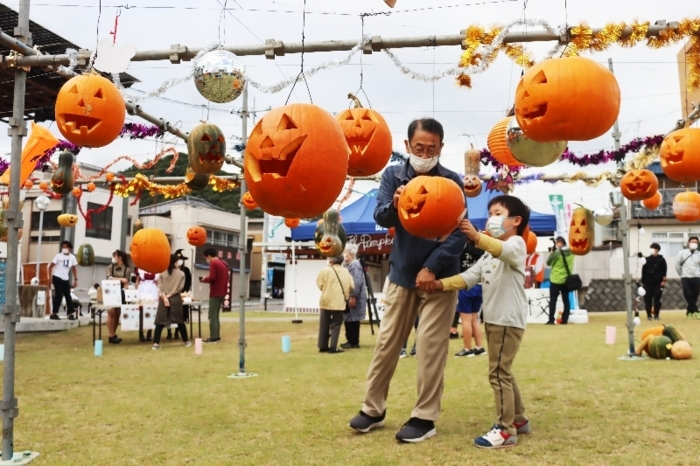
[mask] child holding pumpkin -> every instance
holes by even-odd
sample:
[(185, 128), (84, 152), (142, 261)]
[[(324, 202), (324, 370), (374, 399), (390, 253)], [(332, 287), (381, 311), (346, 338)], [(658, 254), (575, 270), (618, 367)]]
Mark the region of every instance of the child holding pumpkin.
[(481, 448), (499, 448), (515, 446), (517, 442), (517, 434), (527, 434), (530, 430), (530, 424), (525, 412), (519, 389), (511, 370), (526, 328), (528, 305), (523, 285), (525, 277), (526, 243), (521, 236), (528, 224), (531, 211), (521, 200), (513, 196), (504, 195), (492, 198), (488, 205), (490, 216), (486, 225), (487, 234), (480, 233), (468, 220), (462, 220), (459, 229), (485, 253), (474, 266), (459, 274), (435, 282), (435, 290), (459, 290), (471, 288), (481, 283), (483, 291), (483, 317), (488, 344), (489, 366), (489, 380), (494, 392), (496, 402), (497, 422), (485, 435), (475, 438), (474, 445)]

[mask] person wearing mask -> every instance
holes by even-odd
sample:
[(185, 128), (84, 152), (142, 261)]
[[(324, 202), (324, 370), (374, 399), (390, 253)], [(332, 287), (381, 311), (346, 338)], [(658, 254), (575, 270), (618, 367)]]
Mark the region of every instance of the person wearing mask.
[(166, 271), (161, 275), (158, 286), (159, 294), (158, 308), (155, 319), (155, 326), (153, 350), (160, 350), (160, 341), (163, 329), (174, 323), (176, 324), (181, 335), (183, 343), (187, 347), (191, 346), (191, 342), (188, 339), (187, 329), (184, 323), (183, 314), (183, 306), (181, 293), (185, 283), (185, 273), (176, 268), (177, 256), (171, 255), (170, 263)]
[[(135, 284), (141, 301), (148, 301), (157, 302), (159, 297), (158, 284), (159, 274), (153, 274), (137, 268), (135, 268), (136, 272), (136, 280)], [(151, 340), (151, 330), (148, 330), (146, 335), (144, 336), (143, 331), (140, 332), (139, 338), (142, 342)], [(143, 327), (143, 312), (140, 312), (139, 317), (141, 330)]]
[[(189, 259), (183, 255), (183, 249), (179, 249), (174, 253), (177, 258), (176, 267), (185, 274), (185, 284), (182, 293), (187, 293), (191, 291), (192, 283), (192, 277), (190, 269), (184, 263)], [(183, 318), (185, 323), (189, 322), (190, 314), (190, 305), (183, 305)], [(170, 328), (167, 328), (167, 338), (168, 340), (172, 338), (172, 333)], [(179, 329), (175, 329), (175, 339), (179, 338)]]
[(698, 237), (692, 235), (688, 241), (688, 248), (680, 251), (676, 258), (675, 267), (676, 271), (681, 278), (681, 283), (684, 297), (687, 303), (687, 309), (686, 316), (695, 315), (698, 311), (697, 301), (700, 294), (700, 252), (698, 252)]
[(63, 241), (61, 245), (61, 252), (57, 254), (49, 265), (48, 273), (52, 278), (52, 282), (54, 289), (54, 297), (50, 319), (55, 320), (60, 319), (58, 314), (62, 300), (65, 299), (66, 307), (69, 320), (76, 320), (74, 308), (72, 304), (70, 274), (72, 271), (73, 279), (73, 287), (77, 286), (78, 282), (77, 273), (77, 258), (71, 253), (72, 245), (70, 241)]
[(344, 254), (344, 265), (352, 277), (353, 281), (353, 285), (352, 290), (349, 296), (348, 304), (350, 312), (344, 316), (346, 342), (340, 346), (345, 349), (359, 348), (360, 330), (360, 322), (365, 319), (367, 304), (367, 295), (364, 271), (360, 261), (356, 258), (358, 247), (354, 244), (347, 244)]
[(342, 266), (344, 259), (343, 255), (328, 258), (328, 266), (320, 271), (316, 281), (321, 293), (319, 304), (320, 308), (320, 318), (318, 338), (318, 344), (319, 352), (332, 354), (345, 352), (337, 347), (340, 331), (348, 304), (348, 299), (354, 287), (353, 278), (348, 270)]
[[(108, 266), (106, 275), (108, 280), (116, 280), (120, 281), (122, 292), (122, 304), (126, 303), (125, 302), (123, 289), (128, 286), (131, 269), (128, 265), (128, 258), (125, 252), (117, 249), (112, 256), (112, 263)], [(115, 344), (121, 343), (122, 339), (117, 336), (116, 331), (118, 326), (121, 313), (121, 308), (115, 308), (107, 310), (107, 327), (109, 335), (108, 343)]]
[(648, 320), (654, 319), (659, 320), (662, 294), (666, 283), (667, 265), (665, 258), (659, 254), (660, 250), (660, 245), (653, 242), (650, 246), (650, 254), (646, 259), (645, 263), (642, 268), (641, 281), (645, 291), (644, 300)]
[(567, 324), (570, 312), (570, 307), (569, 292), (565, 285), (567, 277), (573, 272), (574, 257), (570, 250), (566, 244), (566, 240), (560, 236), (555, 241), (556, 248), (550, 255), (547, 261), (547, 265), (551, 267), (550, 282), (549, 316), (547, 325), (555, 325), (556, 305), (559, 293), (561, 294), (564, 308), (561, 319), (561, 324)]
[(206, 277), (200, 277), (201, 282), (210, 284), (209, 303), (208, 313), (210, 332), (210, 337), (205, 340), (205, 343), (216, 343), (220, 341), (220, 322), (219, 315), (224, 298), (226, 294), (229, 277), (229, 272), (227, 264), (222, 260), (218, 258), (217, 251), (213, 248), (208, 248), (203, 253), (206, 261), (209, 265), (209, 275)]

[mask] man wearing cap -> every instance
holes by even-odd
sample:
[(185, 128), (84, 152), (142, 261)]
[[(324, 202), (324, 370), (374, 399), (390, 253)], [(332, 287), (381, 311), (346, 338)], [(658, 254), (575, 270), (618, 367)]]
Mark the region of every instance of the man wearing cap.
[[(645, 263), (642, 268), (641, 282), (645, 291), (644, 300), (648, 320), (656, 319), (660, 320), (659, 316), (661, 304), (661, 297), (666, 283), (667, 265), (665, 258), (659, 254), (660, 250), (660, 246), (657, 242), (650, 245), (650, 255), (646, 258)], [(652, 310), (652, 303), (653, 305), (653, 313)]]
[(567, 324), (570, 312), (569, 292), (565, 285), (567, 276), (573, 273), (574, 257), (570, 250), (566, 245), (566, 240), (560, 236), (555, 241), (556, 248), (550, 255), (547, 261), (547, 265), (551, 266), (550, 283), (549, 317), (547, 325), (554, 325), (557, 299), (561, 292), (564, 309), (561, 318), (561, 324)]
[[(186, 293), (191, 291), (192, 281), (192, 277), (190, 269), (184, 263), (189, 259), (183, 255), (183, 249), (177, 249), (174, 254), (177, 258), (176, 267), (185, 274), (185, 282), (183, 290), (182, 288), (182, 293)], [(189, 321), (190, 306), (187, 305), (183, 305), (183, 317), (185, 323)], [(172, 336), (171, 329), (168, 329), (166, 338), (171, 340)], [(175, 329), (175, 339), (179, 339), (179, 329)]]

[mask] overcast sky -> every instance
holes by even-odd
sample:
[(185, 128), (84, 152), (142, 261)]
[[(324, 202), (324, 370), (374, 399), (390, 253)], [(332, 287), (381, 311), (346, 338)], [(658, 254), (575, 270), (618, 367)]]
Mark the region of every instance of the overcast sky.
[[(373, 107), (384, 115), (392, 129), (395, 149), (403, 152), (406, 125), (416, 117), (433, 116), (444, 124), (446, 135), (442, 163), (459, 172), (463, 171), (463, 153), (471, 141), (479, 148), (485, 147), (488, 132), (510, 107), (521, 70), (503, 55), (485, 73), (473, 76), (473, 89), (458, 88), (450, 76), (433, 84), (412, 80), (397, 69), (382, 51), (372, 55), (356, 56), (348, 66), (322, 71), (308, 81), (313, 102), (334, 113), (348, 107), (347, 93), (359, 90), (360, 72), (364, 70), (364, 89)], [(471, 24), (505, 24), (517, 18), (544, 19), (554, 26), (584, 21), (596, 28), (610, 21), (655, 20), (700, 16), (700, 3), (696, 0), (530, 0), (526, 1), (398, 0), (394, 11), (381, 0), (307, 0), (306, 41), (359, 40), (361, 36), (361, 13), (388, 12), (392, 14), (365, 17), (365, 34), (398, 37), (457, 34)], [(227, 0), (228, 11), (222, 15), (223, 0), (153, 0), (128, 2), (137, 6), (120, 12), (117, 43), (135, 45), (139, 51), (170, 48), (171, 43), (201, 48), (219, 42), (227, 45), (260, 43), (271, 38), (288, 42), (301, 41), (303, 0)], [(632, 49), (615, 48), (590, 56), (605, 65), (611, 56), (622, 93), (622, 106), (619, 118), (623, 144), (633, 138), (668, 132), (679, 118), (681, 105), (676, 58), (681, 45), (653, 51), (642, 44)], [(210, 104), (199, 95), (191, 81), (170, 89), (163, 97), (140, 102), (145, 111), (179, 123), (186, 132), (207, 116), (229, 136), (241, 136), (240, 118), (229, 111), (240, 108), (240, 101), (224, 105)], [(31, 19), (81, 47), (94, 49), (98, 24), (98, 0), (36, 0), (31, 7)], [(547, 193), (564, 192), (570, 202), (584, 200), (592, 208), (602, 207), (608, 186), (587, 190), (578, 185), (564, 187), (532, 183), (516, 190), (535, 209), (549, 213)], [(411, 69), (429, 74), (457, 65), (461, 52), (459, 46), (395, 50), (395, 54)], [(241, 57), (251, 78), (268, 86), (299, 73), (300, 54), (267, 60), (262, 56)], [(133, 89), (148, 92), (159, 87), (164, 80), (189, 74), (192, 62), (173, 65), (168, 61), (132, 63), (128, 71), (141, 81)], [(102, 166), (120, 155), (130, 155), (141, 160), (152, 158), (158, 148), (155, 141), (119, 140), (105, 148), (81, 151), (80, 160)], [(260, 110), (285, 104), (289, 90), (267, 95), (250, 88), (250, 104)], [(114, 26), (117, 1), (104, 0), (99, 21), (99, 36), (105, 38)], [(570, 150), (581, 153), (613, 148), (613, 140), (609, 134), (595, 140), (570, 143)], [(305, 68), (346, 57), (348, 52), (307, 54), (304, 60)], [(310, 102), (304, 83), (298, 84), (289, 102)], [(552, 42), (527, 45), (540, 60), (552, 46)], [(546, 170), (553, 172), (574, 172), (578, 169), (562, 162)], [(0, 147), (9, 150), (9, 141), (4, 130)], [(356, 188), (364, 193), (376, 185), (369, 183)], [(184, 143), (177, 141), (177, 149), (185, 151)], [(4, 2), (17, 10), (17, 1)], [(127, 116), (129, 121), (143, 121)], [(613, 169), (607, 166), (592, 170)]]

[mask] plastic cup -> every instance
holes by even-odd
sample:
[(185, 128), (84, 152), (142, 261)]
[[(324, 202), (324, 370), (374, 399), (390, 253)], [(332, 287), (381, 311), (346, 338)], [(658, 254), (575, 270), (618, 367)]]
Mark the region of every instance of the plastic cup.
[(282, 336), (281, 340), (282, 352), (285, 353), (289, 353), (291, 350), (291, 340), (290, 336)]

